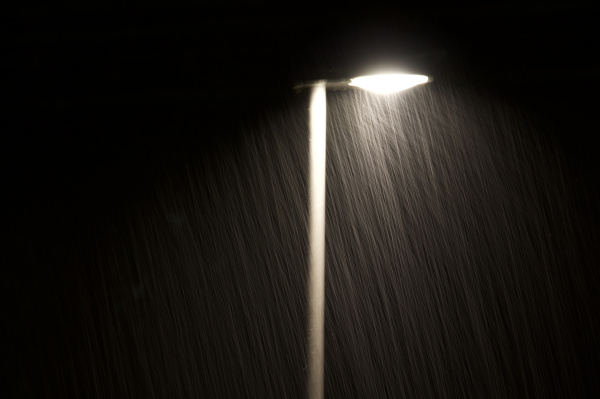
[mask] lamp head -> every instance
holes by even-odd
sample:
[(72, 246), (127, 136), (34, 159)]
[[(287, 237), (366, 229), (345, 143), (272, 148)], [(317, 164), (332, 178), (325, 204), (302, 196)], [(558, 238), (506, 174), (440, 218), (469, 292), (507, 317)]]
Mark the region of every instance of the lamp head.
[(382, 74), (365, 76), (349, 79), (323, 80), (309, 82), (295, 86), (296, 91), (300, 91), (305, 88), (311, 87), (318, 83), (325, 84), (328, 90), (345, 90), (352, 87), (365, 89), (376, 93), (383, 94), (393, 93), (407, 89), (420, 84), (430, 82), (434, 79), (428, 76), (411, 74), (398, 74)]
[(351, 81), (348, 85), (362, 88), (376, 93), (385, 94), (401, 91), (417, 85), (426, 83), (433, 80), (424, 75), (404, 74), (383, 74), (381, 75), (363, 76), (351, 79)]

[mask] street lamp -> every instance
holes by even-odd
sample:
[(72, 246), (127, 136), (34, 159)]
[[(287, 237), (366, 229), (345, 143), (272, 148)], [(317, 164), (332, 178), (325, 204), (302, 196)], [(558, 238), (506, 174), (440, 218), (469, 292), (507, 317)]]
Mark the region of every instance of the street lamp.
[(410, 88), (416, 85), (431, 82), (431, 78), (422, 75), (402, 74), (384, 74), (332, 81), (322, 80), (299, 85), (295, 87), (298, 91), (304, 88), (311, 88), (311, 93), (309, 113), (310, 145), (310, 164), (309, 168), (310, 178), (309, 188), (310, 196), (310, 226), (309, 231), (310, 237), (309, 296), (309, 334), (308, 338), (309, 364), (308, 399), (322, 399), (324, 388), (324, 322), (325, 254), (325, 204), (326, 170), (326, 89), (341, 90), (356, 87), (382, 94), (392, 93)]

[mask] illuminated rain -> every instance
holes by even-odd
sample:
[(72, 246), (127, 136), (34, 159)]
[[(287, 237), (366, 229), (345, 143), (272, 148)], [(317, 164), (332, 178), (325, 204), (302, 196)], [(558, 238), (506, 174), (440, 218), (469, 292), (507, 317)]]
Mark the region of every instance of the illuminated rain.
[[(328, 93), (325, 358), (325, 398), (445, 398), (584, 397), (576, 328), (590, 315), (576, 313), (576, 305), (589, 291), (577, 245), (588, 245), (572, 218), (567, 178), (556, 145), (539, 141), (534, 125), (512, 105), (436, 82), (386, 96), (355, 90)], [(95, 226), (83, 226), (74, 262), (85, 266), (66, 278), (80, 293), (70, 303), (80, 317), (68, 320), (69, 330), (50, 344), (57, 352), (43, 362), (56, 365), (41, 383), (27, 387), (33, 393), (52, 391), (79, 397), (113, 398), (306, 398), (308, 225), (308, 94), (302, 91), (271, 111), (259, 122), (240, 126), (240, 135), (229, 145), (216, 146), (177, 166), (164, 165), (149, 184), (132, 181), (124, 210)]]

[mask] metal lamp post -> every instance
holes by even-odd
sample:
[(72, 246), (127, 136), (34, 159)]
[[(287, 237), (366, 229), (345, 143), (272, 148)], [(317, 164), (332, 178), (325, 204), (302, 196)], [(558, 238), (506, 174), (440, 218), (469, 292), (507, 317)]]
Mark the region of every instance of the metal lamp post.
[(341, 90), (354, 87), (361, 88), (382, 94), (391, 93), (407, 89), (416, 85), (432, 81), (432, 79), (422, 75), (398, 74), (383, 75), (365, 76), (352, 79), (346, 79), (333, 81), (321, 80), (295, 86), (296, 89), (310, 88), (311, 92), (309, 113), (310, 143), (310, 181), (309, 185), (310, 201), (310, 226), (309, 230), (310, 238), (309, 295), (309, 327), (308, 344), (309, 362), (308, 399), (323, 399), (324, 387), (324, 313), (325, 303), (324, 299), (325, 283), (325, 218), (326, 174), (326, 89)]

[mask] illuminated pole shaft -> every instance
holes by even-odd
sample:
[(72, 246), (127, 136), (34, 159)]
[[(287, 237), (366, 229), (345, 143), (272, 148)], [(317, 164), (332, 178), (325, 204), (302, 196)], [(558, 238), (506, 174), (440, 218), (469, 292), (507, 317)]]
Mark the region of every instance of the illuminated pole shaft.
[(312, 88), (309, 111), (310, 119), (310, 187), (310, 234), (309, 299), (309, 316), (308, 353), (309, 368), (308, 399), (323, 399), (324, 385), (324, 351), (325, 267), (325, 231), (326, 147), (326, 89), (325, 82), (317, 82)]

